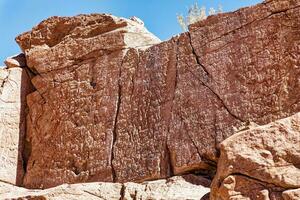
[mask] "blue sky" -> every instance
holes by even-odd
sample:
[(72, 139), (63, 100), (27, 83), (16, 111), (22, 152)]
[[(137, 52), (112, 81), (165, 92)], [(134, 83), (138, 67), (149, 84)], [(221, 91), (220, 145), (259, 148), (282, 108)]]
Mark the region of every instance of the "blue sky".
[(83, 13), (110, 13), (117, 16), (127, 17), (136, 16), (142, 19), (145, 23), (148, 29), (162, 40), (166, 40), (176, 34), (180, 33), (181, 31), (176, 19), (176, 14), (186, 14), (188, 7), (196, 2), (200, 5), (207, 7), (216, 7), (220, 4), (222, 5), (224, 12), (236, 10), (241, 7), (257, 4), (262, 0), (178, 0), (0, 0), (0, 27), (2, 27), (0, 31), (0, 66), (6, 57), (21, 52), (14, 39), (17, 35), (23, 32), (30, 30), (33, 26), (37, 24), (42, 20), (54, 15), (59, 16), (71, 16)]

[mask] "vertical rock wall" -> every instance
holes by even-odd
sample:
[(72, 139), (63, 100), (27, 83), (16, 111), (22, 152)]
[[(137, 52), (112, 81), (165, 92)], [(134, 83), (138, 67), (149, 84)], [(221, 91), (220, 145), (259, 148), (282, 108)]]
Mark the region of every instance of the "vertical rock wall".
[(52, 17), (42, 22), (32, 30), (17, 37), (17, 41), (26, 56), (28, 68), (35, 74), (31, 80), (36, 90), (27, 96), (28, 112), (25, 152), (26, 168), (24, 183), (27, 188), (47, 188), (67, 182), (72, 183), (98, 181), (118, 182), (151, 180), (179, 174), (194, 172), (214, 173), (219, 155), (219, 144), (234, 133), (247, 128), (251, 124), (263, 125), (280, 118), (286, 117), (300, 111), (300, 66), (299, 59), (300, 31), (299, 0), (273, 0), (234, 12), (213, 16), (190, 26), (190, 30), (165, 42), (161, 42), (144, 28), (140, 21), (117, 18), (110, 15), (81, 15), (74, 17)]
[(23, 166), (23, 152), (24, 138), (26, 131), (26, 95), (33, 91), (31, 86), (30, 79), (25, 69), (19, 68), (1, 68), (0, 71), (0, 181), (21, 185), (24, 173)]

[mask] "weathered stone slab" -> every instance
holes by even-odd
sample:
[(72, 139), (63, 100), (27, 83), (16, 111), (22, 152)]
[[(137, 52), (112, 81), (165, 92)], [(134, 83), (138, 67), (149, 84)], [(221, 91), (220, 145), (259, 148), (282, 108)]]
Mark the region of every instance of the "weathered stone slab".
[(131, 182), (122, 184), (118, 183), (86, 183), (69, 185), (65, 184), (54, 188), (43, 190), (28, 190), (16, 187), (0, 182), (0, 198), (9, 200), (18, 199), (34, 200), (39, 199), (55, 200), (58, 199), (64, 200), (65, 199), (73, 199), (84, 200), (88, 199), (95, 200), (112, 199), (133, 200), (138, 199), (142, 200), (155, 199), (166, 199), (179, 200), (186, 199), (193, 200), (206, 199), (209, 192), (209, 187), (203, 185), (203, 178), (191, 175), (185, 175), (187, 176), (174, 177), (167, 179), (141, 183), (140, 184)]
[[(268, 197), (270, 193), (277, 192), (282, 200), (281, 192), (293, 189), (300, 187), (300, 112), (290, 117), (273, 122), (267, 125), (254, 128), (238, 133), (230, 137), (221, 143), (221, 155), (218, 164), (218, 170), (213, 182), (211, 199), (218, 200), (227, 199), (231, 196), (241, 195), (253, 199), (262, 199), (254, 195), (263, 192)], [(286, 198), (290, 194), (286, 192)], [(293, 196), (292, 192), (289, 196)]]
[[(108, 15), (81, 15), (73, 18), (50, 18), (34, 28), (32, 32), (26, 33), (17, 38), (26, 55), (28, 65), (37, 75), (31, 80), (37, 91), (28, 95), (29, 115), (28, 120), (27, 139), (31, 146), (31, 153), (29, 158), (24, 182), (27, 187), (41, 188), (54, 186), (66, 182), (71, 183), (97, 181), (115, 181), (115, 172), (112, 164), (114, 143), (116, 139), (116, 124), (120, 101), (120, 83), (121, 69), (123, 65), (123, 58), (129, 48), (143, 49), (150, 45), (160, 42), (157, 38), (147, 31), (141, 24), (131, 20), (118, 18)], [(41, 28), (47, 26), (50, 32), (43, 32)], [(56, 30), (67, 31), (65, 34)], [(31, 38), (29, 44), (27, 38)]]
[(71, 183), (95, 181), (115, 181), (119, 182), (151, 180), (184, 173), (199, 171), (210, 174), (214, 173), (219, 155), (219, 144), (228, 137), (252, 124), (264, 125), (278, 119), (300, 112), (300, 50), (299, 1), (287, 1), (271, 0), (252, 7), (241, 9), (235, 12), (216, 15), (190, 26), (190, 32), (182, 34), (162, 43), (144, 28), (139, 19), (128, 20), (106, 15), (82, 15), (74, 17), (53, 17), (44, 21), (30, 31), (19, 36), (17, 41), (26, 55), (28, 67), (36, 74), (32, 81), (37, 91), (28, 96), (29, 114), (27, 124), (27, 149), (31, 149), (24, 181), (25, 186), (33, 188), (46, 188), (65, 183)]
[(23, 142), (26, 130), (26, 119), (25, 121), (26, 113), (26, 95), (30, 93), (32, 90), (29, 77), (26, 70), (20, 68), (4, 69), (0, 69), (0, 181), (7, 182), (13, 184), (21, 184), (24, 172), (23, 169), (23, 160), (22, 158)]

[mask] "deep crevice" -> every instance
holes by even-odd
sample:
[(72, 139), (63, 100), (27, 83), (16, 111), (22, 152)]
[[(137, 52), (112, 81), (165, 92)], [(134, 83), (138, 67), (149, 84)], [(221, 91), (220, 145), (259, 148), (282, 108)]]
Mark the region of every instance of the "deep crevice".
[[(200, 152), (199, 148), (196, 143), (193, 139), (191, 135), (187, 132), (187, 135), (195, 149), (196, 149), (198, 155), (201, 160), (202, 161), (206, 164), (210, 166), (208, 170), (197, 169), (185, 172), (187, 174), (192, 173), (196, 174), (194, 173), (201, 171), (204, 172), (200, 174), (205, 175), (206, 175), (210, 177), (211, 178), (213, 177), (215, 173), (216, 165), (217, 165), (215, 161), (205, 158)], [(176, 69), (175, 88), (174, 93), (173, 100), (174, 102), (178, 81), (178, 73), (179, 57), (179, 53), (178, 49), (179, 49), (180, 36), (177, 40), (176, 59)], [(197, 64), (203, 69), (207, 76), (210, 76), (208, 72), (205, 67), (201, 64), (200, 59), (196, 55), (195, 50), (192, 45), (191, 42), (191, 37), (189, 31), (187, 34), (190, 40), (189, 40), (192, 50), (192, 52), (196, 59)]]
[[(178, 85), (178, 71), (179, 55), (179, 37), (176, 42), (176, 58), (175, 73), (176, 71), (175, 76), (174, 90), (173, 99), (173, 103), (174, 105), (175, 96)], [(173, 109), (173, 106), (172, 107)]]
[(122, 86), (121, 82), (122, 68), (125, 57), (127, 53), (127, 50), (125, 53), (125, 56), (123, 56), (121, 64), (119, 68), (118, 85), (118, 95), (116, 105), (116, 113), (113, 126), (112, 140), (111, 153), (110, 162), (112, 173), (113, 182), (116, 182), (117, 177), (116, 176), (116, 171), (113, 164), (114, 156), (115, 145), (117, 137), (117, 122), (119, 115), (121, 102), (122, 96)]
[[(174, 102), (177, 88), (178, 84), (178, 72), (179, 54), (178, 50), (179, 48), (179, 38), (175, 38), (177, 39), (174, 41), (176, 46), (175, 54), (176, 52), (175, 59), (176, 57), (175, 69), (174, 86), (174, 91), (173, 89), (171, 96), (172, 94), (172, 105), (170, 111), (170, 118), (172, 118), (172, 115), (174, 106)], [(171, 151), (168, 145), (168, 143), (170, 132), (170, 125), (171, 119), (169, 119), (168, 124), (168, 128), (167, 135), (165, 143), (165, 150), (167, 154), (167, 159), (169, 171), (169, 176), (173, 176), (174, 174), (174, 163), (173, 163)]]
[(191, 34), (190, 32), (187, 32), (187, 34), (189, 38), (190, 45), (192, 50), (192, 53), (194, 56), (198, 65), (201, 66), (202, 70), (203, 69), (207, 76), (210, 76), (210, 74), (206, 68), (201, 62), (199, 58), (196, 53), (195, 49), (192, 43), (192, 39)]
[(31, 75), (28, 77), (32, 78), (37, 75), (40, 75), (34, 67), (32, 68), (31, 68), (27, 66), (22, 69), (26, 69), (27, 73), (28, 73)]
[(137, 189), (136, 191), (135, 189), (134, 194), (130, 194), (130, 196), (132, 199), (133, 200), (137, 200)]
[(120, 199), (118, 200), (125, 200), (125, 192), (126, 188), (125, 184), (122, 184), (122, 186), (120, 192)]
[(0, 94), (1, 96), (4, 87), (7, 82), (8, 82), (10, 74), (10, 70), (7, 70), (8, 72), (7, 76), (4, 78), (0, 86)]
[[(22, 165), (23, 163), (24, 177), (27, 172), (27, 167), (30, 155), (31, 155), (32, 147), (32, 146), (31, 142), (26, 139), (26, 133), (25, 131), (24, 140), (23, 146), (22, 157), (23, 162)], [(33, 166), (35, 163), (35, 161), (33, 161)]]
[[(27, 104), (27, 100), (26, 99), (27, 95), (33, 93), (36, 89), (31, 82), (33, 75), (28, 66), (26, 66), (21, 69), (23, 69), (21, 79), (21, 90), (20, 88), (21, 94), (21, 105), (19, 127), (19, 132), (18, 161), (17, 172), (16, 185), (19, 186), (24, 186), (24, 178), (27, 172), (27, 168), (29, 160), (30, 155), (32, 150), (32, 146), (31, 141), (27, 141), (27, 118), (29, 114), (29, 108)], [(24, 81), (25, 81), (28, 80), (28, 85), (24, 87)], [(32, 167), (35, 163), (35, 159), (32, 163)], [(28, 91), (29, 93), (26, 92)]]
[[(210, 87), (199, 77), (197, 76), (189, 70), (194, 77), (204, 86), (210, 90), (217, 98), (221, 103), (228, 113), (236, 119), (242, 122), (244, 122), (244, 120), (232, 112), (227, 106), (223, 100), (220, 96), (219, 94), (218, 94)], [(206, 72), (209, 77), (210, 75), (204, 66), (202, 65), (198, 56), (195, 52), (192, 42), (191, 36), (188, 32), (190, 44), (192, 51), (193, 54), (195, 58), (198, 65)]]
[[(226, 177), (233, 176), (239, 176), (244, 177), (248, 179), (253, 180), (259, 184), (269, 188), (273, 188), (280, 189), (278, 188), (282, 189), (282, 191), (289, 189), (298, 189), (298, 187), (297, 186), (293, 187), (288, 187), (284, 188), (280, 186), (273, 183), (267, 182), (263, 180), (261, 180), (257, 178), (249, 176), (249, 175), (237, 172), (236, 173), (232, 173), (226, 176)], [(219, 182), (221, 183), (226, 179), (224, 179)], [(279, 189), (278, 191), (280, 191)]]
[(174, 176), (174, 164), (173, 164), (171, 152), (168, 146), (168, 144), (166, 144), (166, 152), (167, 156), (166, 154), (168, 164), (169, 166), (169, 176)]

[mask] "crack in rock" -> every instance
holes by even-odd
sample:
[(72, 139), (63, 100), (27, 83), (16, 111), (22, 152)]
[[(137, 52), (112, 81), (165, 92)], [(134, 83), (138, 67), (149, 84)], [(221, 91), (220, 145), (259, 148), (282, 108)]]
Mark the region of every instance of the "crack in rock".
[(124, 62), (124, 58), (126, 57), (128, 51), (126, 51), (123, 56), (121, 64), (119, 68), (118, 85), (118, 95), (116, 105), (116, 113), (113, 126), (112, 142), (111, 151), (111, 155), (110, 160), (111, 168), (112, 172), (113, 182), (116, 182), (117, 177), (116, 176), (116, 171), (113, 164), (114, 156), (115, 145), (117, 138), (117, 123), (119, 115), (121, 102), (122, 96), (122, 87), (121, 83), (122, 67)]
[(125, 193), (126, 187), (124, 183), (123, 182), (120, 192), (120, 199), (118, 200), (124, 200), (125, 198)]
[(9, 80), (10, 72), (12, 71), (8, 70), (7, 69), (8, 73), (7, 76), (4, 78), (0, 86), (0, 96), (2, 93), (5, 85)]
[[(202, 83), (202, 85), (209, 89), (217, 98), (218, 99), (229, 114), (236, 119), (242, 122), (246, 122), (243, 119), (232, 112), (225, 103), (224, 101), (219, 94), (218, 94), (206, 83), (199, 77), (192, 73), (192, 74), (196, 79)], [(194, 49), (192, 42), (192, 39), (190, 33), (188, 33), (190, 45), (192, 49), (192, 53), (194, 56), (196, 60), (198, 65), (207, 73), (205, 74), (211, 76), (208, 72), (206, 68), (205, 68), (203, 64), (201, 64), (200, 60)]]

